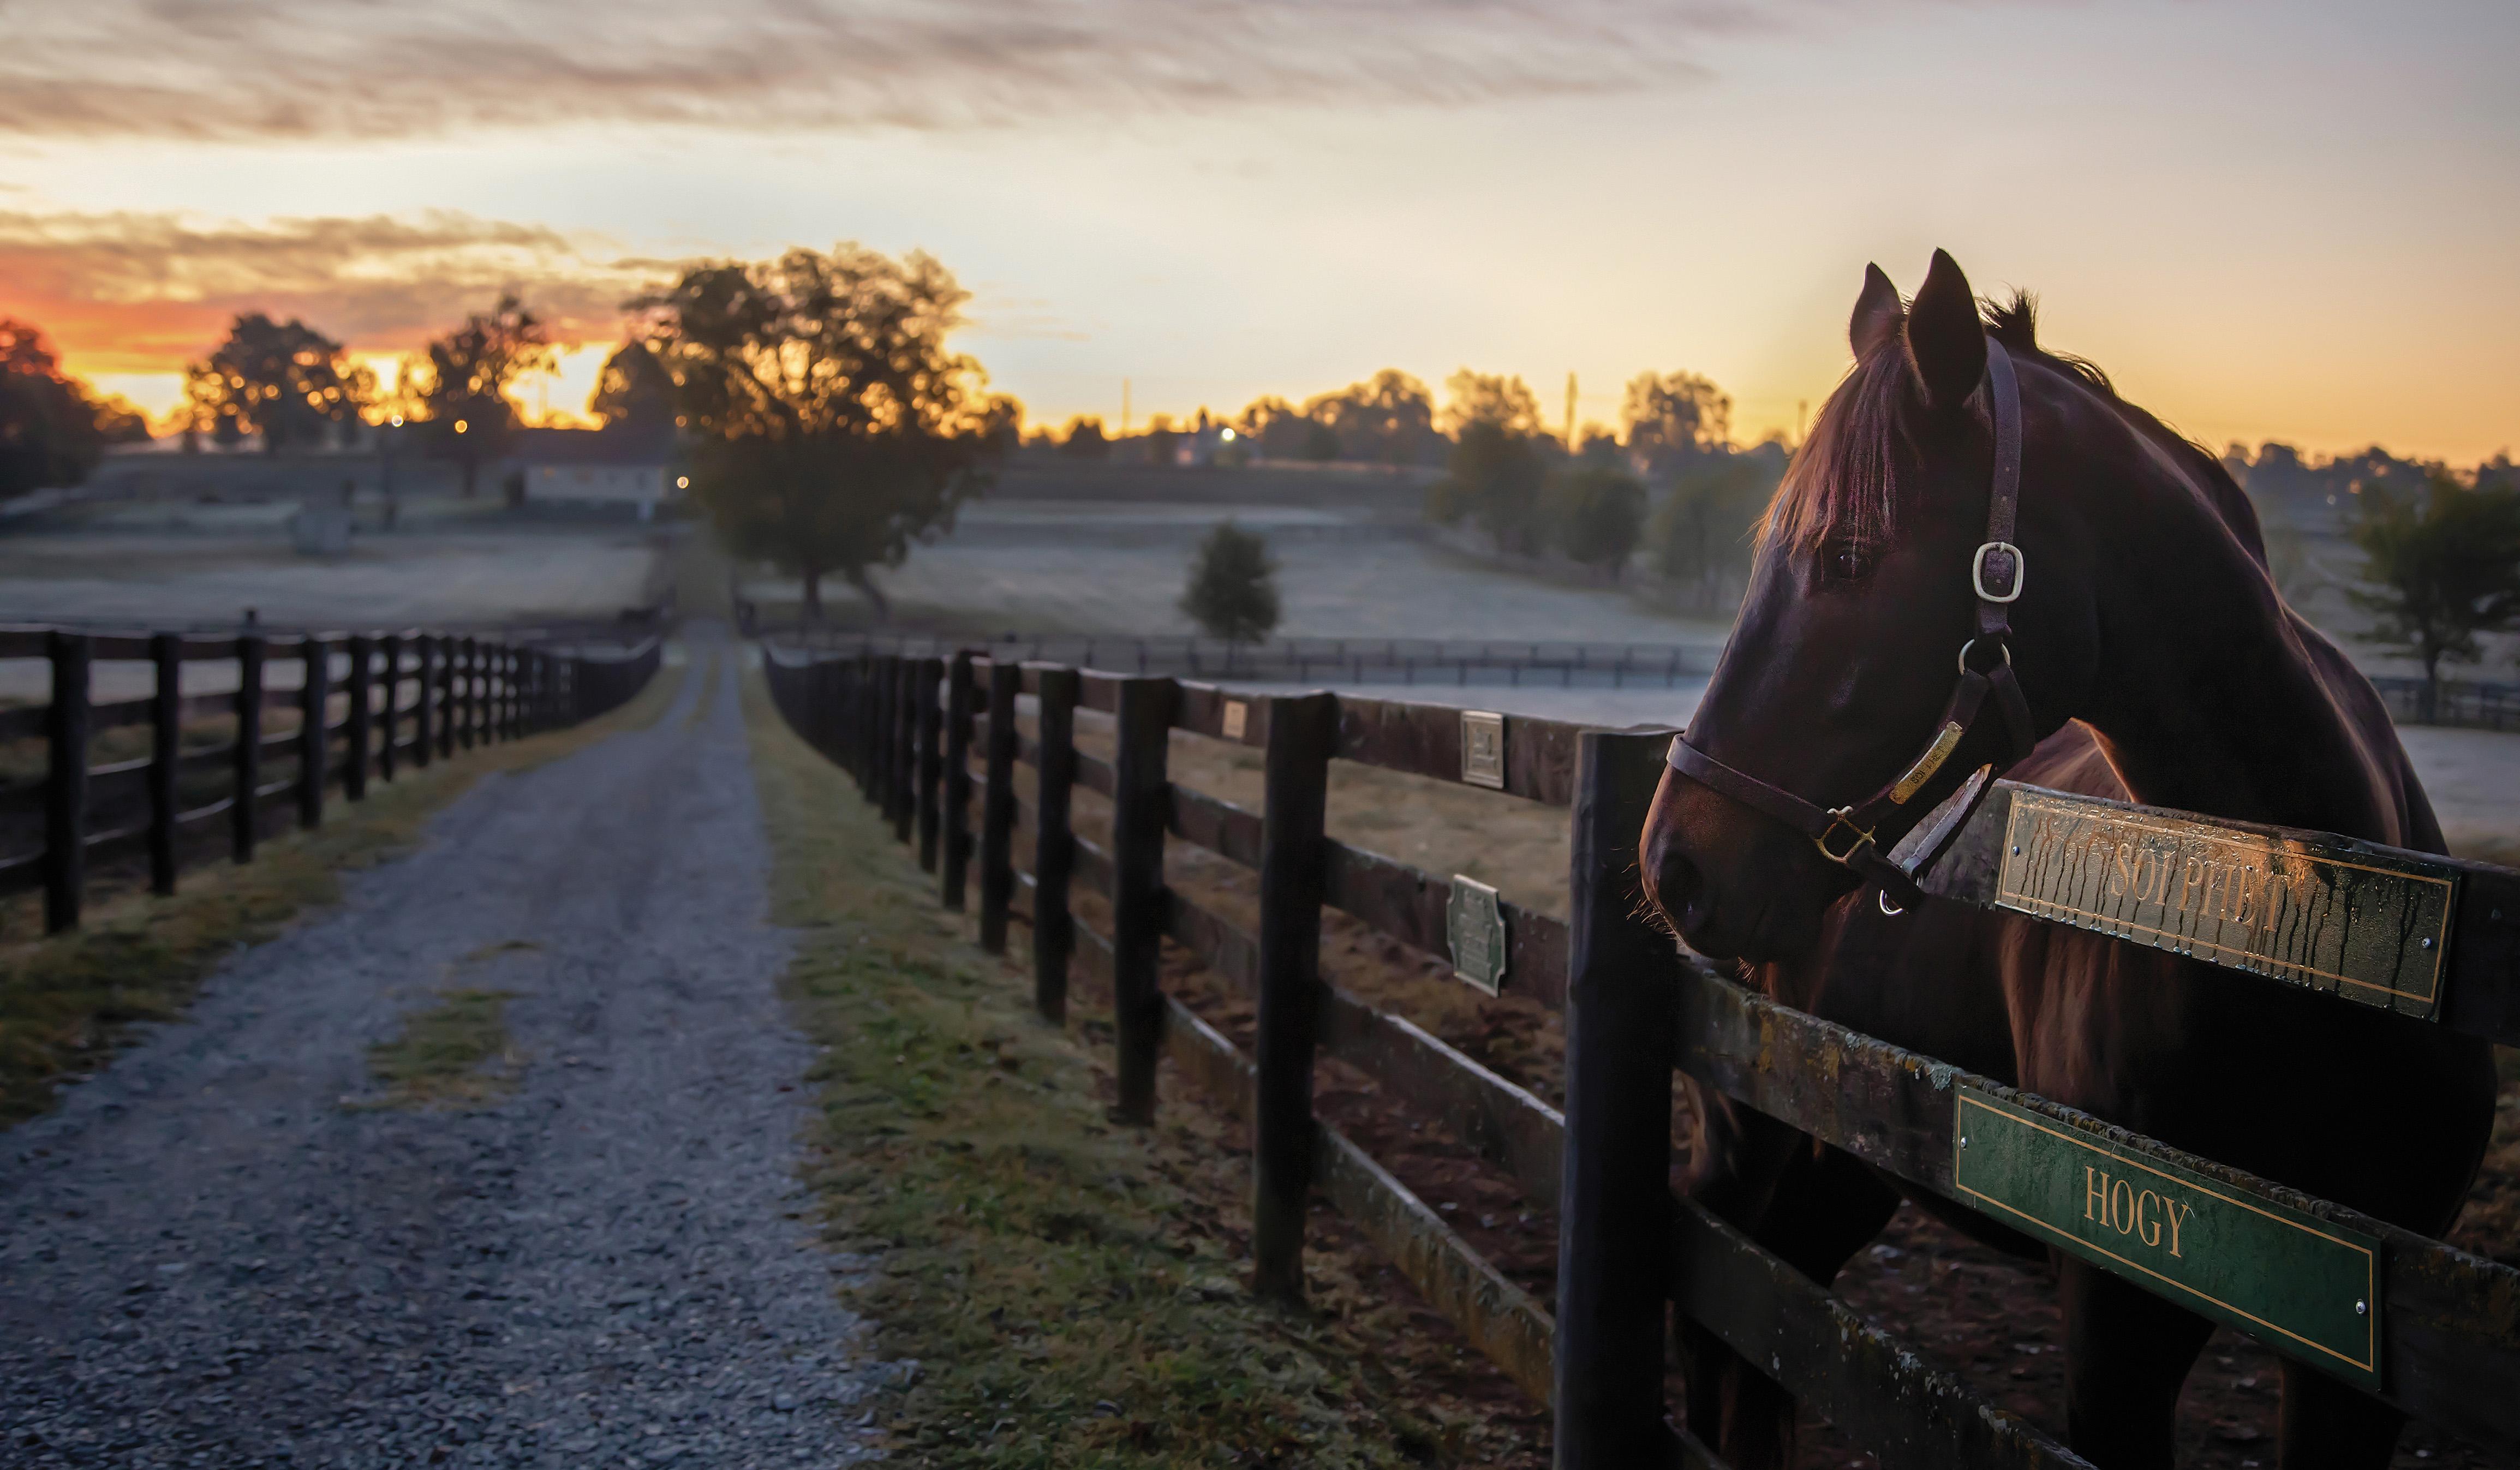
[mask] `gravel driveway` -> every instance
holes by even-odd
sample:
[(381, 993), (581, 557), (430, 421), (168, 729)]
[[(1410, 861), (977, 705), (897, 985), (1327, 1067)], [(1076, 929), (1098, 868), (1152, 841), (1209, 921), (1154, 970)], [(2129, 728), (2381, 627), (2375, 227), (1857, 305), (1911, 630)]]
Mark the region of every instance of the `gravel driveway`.
[[(789, 946), (766, 921), (766, 851), (734, 684), (735, 662), (696, 646), (691, 674), (664, 719), (530, 773), (492, 778), (439, 817), (426, 850), (354, 879), (338, 912), (228, 963), (183, 1023), (159, 1028), (54, 1113), (0, 1138), (0, 1463), (39, 1465), (831, 1465), (867, 1455), (866, 1393), (897, 1368), (861, 1361), (833, 1278), (864, 1264), (818, 1248), (793, 1168), (812, 1047), (786, 1023), (774, 987)], [(365, 1049), (447, 985), (504, 989), (524, 1071), (516, 1092), (484, 1111), (417, 1113), (366, 1107)]]

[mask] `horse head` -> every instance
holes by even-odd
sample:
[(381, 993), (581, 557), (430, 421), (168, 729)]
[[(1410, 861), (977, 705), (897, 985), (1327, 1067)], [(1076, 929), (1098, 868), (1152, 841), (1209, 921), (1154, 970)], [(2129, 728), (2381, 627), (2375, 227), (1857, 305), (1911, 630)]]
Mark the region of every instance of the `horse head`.
[[(1872, 266), (1850, 324), (1856, 361), (1795, 457), (1761, 527), (1753, 576), (1731, 641), (1658, 791), (1642, 840), (1642, 869), (1650, 897), (1693, 949), (1747, 959), (1792, 958), (1813, 941), (1825, 909), (1868, 878), (1899, 836), (1982, 766), (2005, 764), (2078, 709), (2098, 640), (2090, 496), (2059, 489), (2092, 480), (2089, 468), (2071, 470), (2084, 404), (2056, 373), (2013, 373), (1958, 264), (1939, 250), (1912, 304)], [(2004, 413), (2013, 414), (2014, 476), (2034, 488), (2018, 497), (2017, 525), (1989, 529)], [(2123, 431), (2100, 448), (2108, 460), (2130, 453)]]

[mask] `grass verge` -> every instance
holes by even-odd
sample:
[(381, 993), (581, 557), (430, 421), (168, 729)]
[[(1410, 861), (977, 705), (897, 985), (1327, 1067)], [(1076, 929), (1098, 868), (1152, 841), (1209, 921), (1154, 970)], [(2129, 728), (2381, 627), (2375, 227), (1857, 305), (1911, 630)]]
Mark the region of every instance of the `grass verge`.
[(1068, 1466), (1546, 1464), (1538, 1414), (1395, 1295), (1388, 1270), (1334, 1244), (1312, 1256), (1313, 1308), (1282, 1313), (1248, 1296), (1241, 1225), (1249, 1158), (1215, 1117), (1184, 1102), (1174, 1077), (1160, 1127), (1140, 1132), (1106, 1123), (1108, 1023), (1088, 1013), (1062, 1031), (1034, 1020), (1015, 973), (972, 949), (964, 920), (937, 910), (930, 881), (894, 844), (847, 780), (784, 728), (753, 674), (743, 681), (755, 774), (776, 858), (774, 915), (803, 932), (786, 986), (794, 1016), (825, 1050), (814, 1074), (821, 1111), (806, 1174), (822, 1197), (827, 1239), (877, 1261), (853, 1304), (872, 1318), (878, 1352), (922, 1362), (916, 1381), (886, 1404), (890, 1455), (914, 1466)]
[(369, 1047), (368, 1070), (382, 1091), (358, 1101), (364, 1107), (416, 1108), (475, 1106), (502, 1098), (515, 1087), (518, 1065), (504, 1016), (514, 992), (473, 988), (439, 991), (436, 1003), (405, 1014), (396, 1037)]
[[(627, 705), (587, 725), (461, 754), (454, 760), (401, 773), (392, 782), (373, 782), (365, 802), (332, 804), (324, 827), (266, 840), (251, 865), (215, 864), (181, 873), (176, 896), (158, 899), (142, 891), (93, 892), (83, 928), (60, 936), (0, 942), (0, 1128), (47, 1109), (60, 1083), (102, 1065), (135, 1023), (177, 1017), (213, 965), (240, 948), (272, 938), (306, 911), (338, 898), (338, 872), (390, 859), (417, 843), (429, 817), (490, 773), (523, 771), (568, 754), (611, 734), (655, 723), (669, 704), (681, 677), (667, 670)], [(0, 933), (25, 934), (40, 927), (40, 895), (12, 900)]]

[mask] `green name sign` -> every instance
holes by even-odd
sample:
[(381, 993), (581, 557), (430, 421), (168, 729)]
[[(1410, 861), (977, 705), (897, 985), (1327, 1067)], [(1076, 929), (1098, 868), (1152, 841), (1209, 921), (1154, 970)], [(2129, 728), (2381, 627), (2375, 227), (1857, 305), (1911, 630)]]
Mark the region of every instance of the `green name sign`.
[(2376, 1392), (2381, 1389), (2379, 1243), (2373, 1237), (2249, 1195), (2180, 1167), (2141, 1158), (2101, 1138), (1963, 1086), (1957, 1094), (1954, 1181), (1958, 1196), (2008, 1224), (2201, 1314), (2248, 1332), (2279, 1350)]

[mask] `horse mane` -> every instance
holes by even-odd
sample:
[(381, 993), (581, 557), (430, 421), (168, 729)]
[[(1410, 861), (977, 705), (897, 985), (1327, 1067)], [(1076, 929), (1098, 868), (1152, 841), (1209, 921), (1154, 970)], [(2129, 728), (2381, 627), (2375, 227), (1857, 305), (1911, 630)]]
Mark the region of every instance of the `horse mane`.
[[(1900, 334), (1890, 333), (1857, 363), (1824, 403), (1809, 437), (1794, 455), (1758, 529), (1761, 543), (1805, 550), (1835, 541), (1877, 546), (1894, 531), (1898, 499), (1897, 466), (1912, 443), (1910, 428), (1914, 390)], [(2240, 543), (2263, 565), (2267, 557), (2254, 507), (2220, 459), (2119, 395), (2109, 377), (2090, 360), (2042, 347), (2037, 340), (2037, 299), (2031, 292), (2017, 290), (2008, 301), (1981, 303), (1984, 330), (2017, 359), (2044, 365), (2079, 386), (2185, 468)], [(1966, 399), (1965, 410), (1983, 422), (1988, 413), (1983, 387)]]

